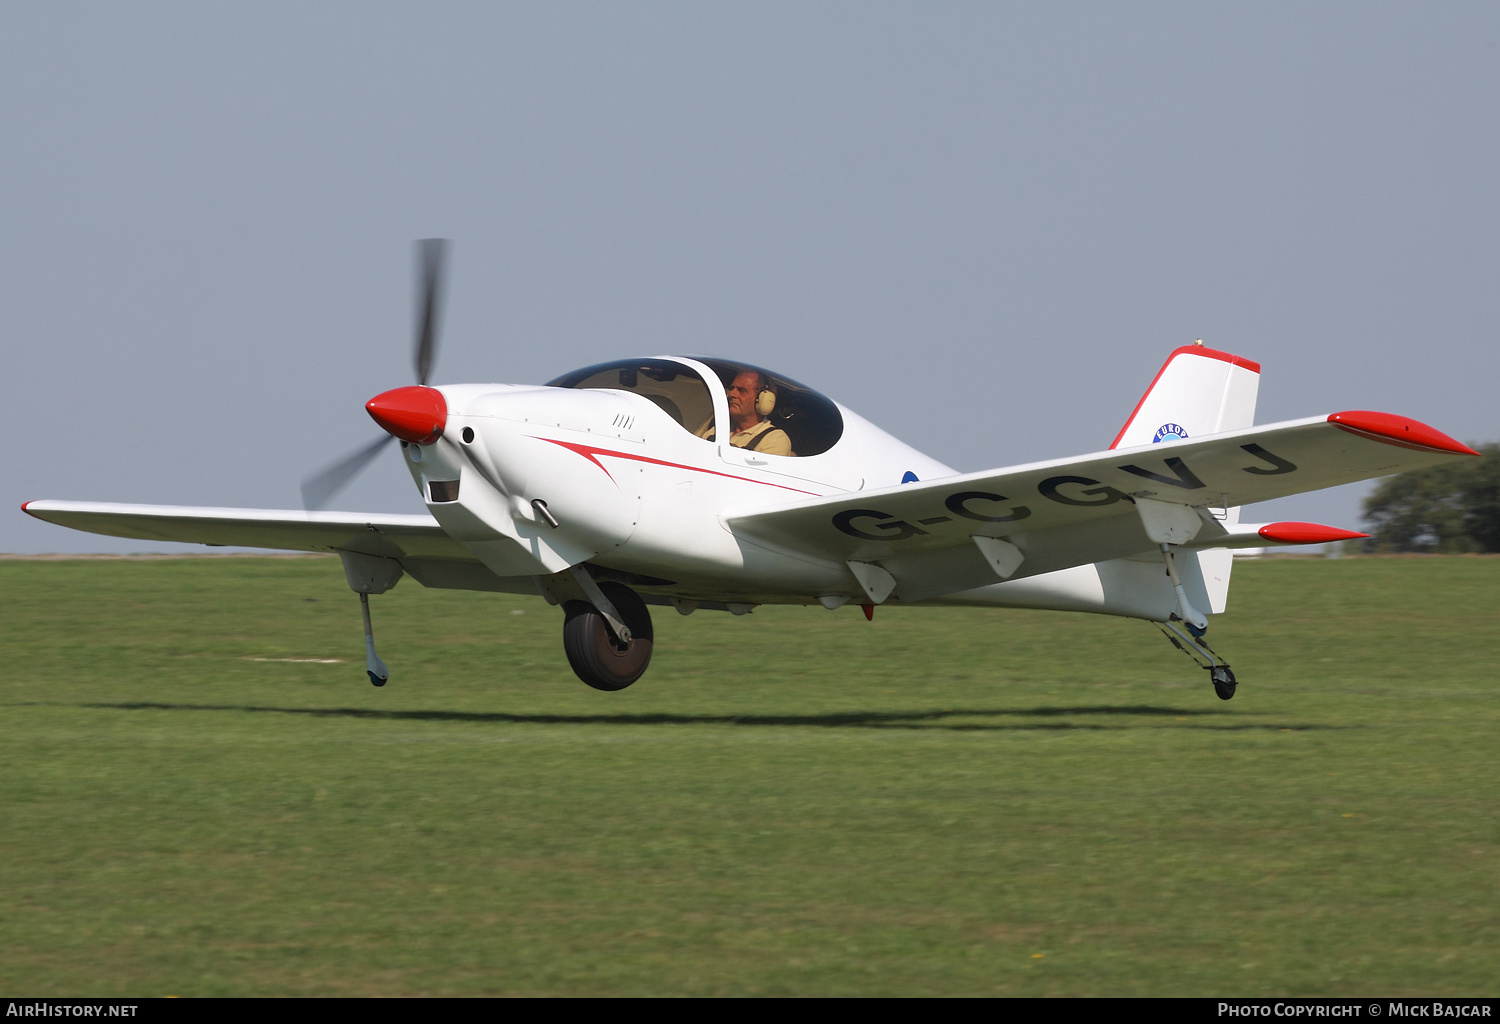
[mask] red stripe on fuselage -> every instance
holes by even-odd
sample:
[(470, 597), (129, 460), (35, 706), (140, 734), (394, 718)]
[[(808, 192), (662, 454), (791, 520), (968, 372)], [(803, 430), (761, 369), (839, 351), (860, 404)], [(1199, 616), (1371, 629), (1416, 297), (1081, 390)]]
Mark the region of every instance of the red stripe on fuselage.
[(774, 487), (812, 496), (820, 496), (816, 493), (769, 482), (662, 460), (620, 451), (599, 448), (582, 444), (532, 436), (536, 439), (546, 441), (565, 448), (587, 459), (603, 471), (613, 480), (608, 470), (595, 456), (602, 455), (722, 477)]

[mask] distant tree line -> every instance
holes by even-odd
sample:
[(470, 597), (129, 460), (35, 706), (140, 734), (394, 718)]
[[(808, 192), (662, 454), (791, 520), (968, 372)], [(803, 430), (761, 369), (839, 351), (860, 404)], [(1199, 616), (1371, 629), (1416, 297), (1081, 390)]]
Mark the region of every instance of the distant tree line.
[(1378, 552), (1500, 552), (1500, 443), (1475, 446), (1483, 458), (1470, 458), (1386, 478), (1364, 502), (1363, 517), (1372, 535), (1365, 549)]

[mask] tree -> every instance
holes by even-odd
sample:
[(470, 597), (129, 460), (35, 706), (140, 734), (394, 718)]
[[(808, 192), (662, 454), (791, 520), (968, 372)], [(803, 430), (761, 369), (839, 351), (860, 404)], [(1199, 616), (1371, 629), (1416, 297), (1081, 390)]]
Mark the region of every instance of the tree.
[(1492, 443), (1476, 446), (1484, 458), (1463, 460), (1385, 478), (1364, 502), (1363, 516), (1373, 535), (1368, 545), (1375, 551), (1462, 552), (1500, 552), (1500, 444)]

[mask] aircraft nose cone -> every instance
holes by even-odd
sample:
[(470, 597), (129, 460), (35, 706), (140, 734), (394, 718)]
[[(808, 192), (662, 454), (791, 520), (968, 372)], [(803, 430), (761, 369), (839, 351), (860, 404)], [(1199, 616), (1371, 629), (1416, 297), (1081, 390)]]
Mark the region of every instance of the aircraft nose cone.
[(366, 403), (366, 410), (380, 426), (395, 437), (420, 445), (430, 445), (440, 438), (446, 425), (447, 409), (444, 397), (438, 390), (424, 386), (405, 386), (381, 393)]

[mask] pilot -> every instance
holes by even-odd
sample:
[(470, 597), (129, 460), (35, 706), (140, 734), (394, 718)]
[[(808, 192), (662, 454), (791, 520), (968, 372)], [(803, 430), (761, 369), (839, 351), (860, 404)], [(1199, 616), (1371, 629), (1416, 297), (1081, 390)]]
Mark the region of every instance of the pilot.
[[(732, 430), (729, 442), (732, 446), (767, 454), (783, 456), (794, 456), (790, 439), (785, 430), (775, 427), (767, 417), (774, 406), (775, 397), (763, 375), (756, 371), (747, 370), (739, 373), (726, 390), (726, 394)], [(712, 439), (715, 430), (710, 422), (699, 432), (699, 436)]]

